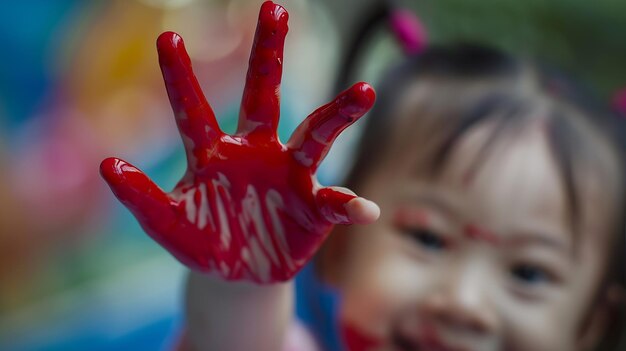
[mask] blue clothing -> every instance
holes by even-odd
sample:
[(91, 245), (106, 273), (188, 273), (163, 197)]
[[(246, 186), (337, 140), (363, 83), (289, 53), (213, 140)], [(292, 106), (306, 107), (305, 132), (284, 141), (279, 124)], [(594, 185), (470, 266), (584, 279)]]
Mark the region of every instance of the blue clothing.
[(296, 297), (295, 311), (298, 319), (307, 326), (316, 339), (320, 346), (326, 351), (342, 351), (341, 340), (339, 333), (339, 320), (338, 315), (340, 300), (340, 295), (336, 290), (321, 282), (316, 273), (313, 261), (310, 261), (296, 277), (295, 281)]

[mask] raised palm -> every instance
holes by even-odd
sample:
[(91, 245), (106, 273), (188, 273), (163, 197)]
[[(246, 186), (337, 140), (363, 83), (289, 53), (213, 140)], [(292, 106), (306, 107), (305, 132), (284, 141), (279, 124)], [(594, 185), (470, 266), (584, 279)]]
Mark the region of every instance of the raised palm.
[(225, 279), (254, 281), (264, 283), (288, 280), (299, 270), (317, 250), (335, 223), (352, 223), (345, 205), (356, 197), (332, 188), (319, 187), (315, 177), (315, 171), (339, 133), (361, 116), (374, 104), (374, 90), (365, 83), (358, 83), (338, 96), (335, 100), (313, 112), (296, 130), (286, 145), (281, 144), (276, 135), (279, 113), (279, 88), (281, 77), (284, 40), (287, 32), (288, 15), (285, 9), (268, 1), (262, 5), (248, 71), (237, 132), (233, 135), (224, 134), (220, 129), (210, 106), (206, 101), (195, 77), (181, 37), (173, 32), (163, 33), (157, 40), (159, 60), (168, 94), (186, 150), (188, 165), (187, 172), (171, 193), (165, 193), (137, 168), (117, 158), (108, 158), (101, 163), (101, 173), (117, 197), (135, 216), (146, 232), (184, 264), (194, 270), (217, 273)]

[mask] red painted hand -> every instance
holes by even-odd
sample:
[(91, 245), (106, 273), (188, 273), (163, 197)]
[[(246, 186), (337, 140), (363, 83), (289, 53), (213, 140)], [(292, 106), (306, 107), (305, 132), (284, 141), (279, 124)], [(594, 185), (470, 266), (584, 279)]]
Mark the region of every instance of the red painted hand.
[(238, 128), (235, 135), (224, 134), (219, 128), (212, 110), (206, 101), (195, 77), (181, 37), (173, 32), (163, 33), (157, 40), (159, 60), (168, 94), (187, 153), (188, 170), (172, 192), (165, 193), (137, 168), (117, 158), (108, 158), (101, 163), (101, 173), (117, 197), (135, 216), (145, 231), (184, 264), (194, 270), (216, 273), (226, 279), (268, 283), (290, 279), (314, 255), (334, 224), (372, 221), (362, 217), (364, 200), (333, 188), (323, 188), (316, 182), (315, 171), (339, 133), (371, 108), (375, 98), (373, 89), (367, 83), (359, 83), (339, 95), (335, 100), (313, 112), (296, 130), (286, 145), (281, 144), (276, 135), (279, 113), (279, 87), (281, 79), (284, 41), (287, 31), (288, 13), (280, 6), (268, 1), (261, 8), (244, 91)]

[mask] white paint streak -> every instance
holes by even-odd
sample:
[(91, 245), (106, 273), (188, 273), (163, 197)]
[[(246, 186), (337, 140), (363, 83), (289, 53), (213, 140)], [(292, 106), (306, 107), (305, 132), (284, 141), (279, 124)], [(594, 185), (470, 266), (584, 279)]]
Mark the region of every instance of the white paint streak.
[(313, 220), (310, 216), (306, 211), (297, 211), (291, 214), (294, 216), (295, 221), (302, 227), (308, 231), (312, 232), (315, 231), (315, 225)]
[(282, 197), (275, 189), (270, 189), (266, 195), (265, 202), (272, 221), (272, 225), (277, 239), (280, 251), (282, 252), (288, 269), (293, 270), (295, 269), (294, 263), (291, 257), (290, 250), (285, 237), (285, 231), (279, 216), (278, 209), (284, 210), (284, 202)]
[(230, 270), (228, 266), (225, 262), (222, 261), (220, 264), (220, 265), (222, 272), (223, 276), (228, 276), (228, 275), (230, 272)]
[(313, 160), (306, 155), (303, 151), (298, 151), (293, 153), (294, 158), (300, 163), (304, 166), (309, 167), (313, 164)]
[(193, 151), (195, 148), (195, 144), (193, 140), (189, 137), (183, 133), (181, 133), (181, 137), (183, 141), (185, 148), (189, 165), (192, 168), (197, 168), (198, 164), (198, 160), (197, 159), (193, 153)]
[(258, 279), (262, 281), (269, 281), (270, 275), (270, 263), (260, 246), (256, 238), (253, 237), (249, 239), (250, 248), (251, 252), (251, 256), (255, 271), (254, 274), (256, 274)]
[(228, 135), (224, 135), (222, 138), (222, 142), (224, 143), (236, 145), (240, 146), (244, 144), (243, 143), (242, 141), (239, 137), (235, 137)]
[(206, 186), (203, 182), (198, 187), (200, 194), (200, 206), (198, 212), (198, 220), (197, 227), (201, 230), (205, 228), (208, 220), (211, 226), (211, 229), (215, 231), (216, 227), (210, 209), (208, 200), (208, 196)]
[(273, 245), (272, 246), (271, 238), (263, 219), (262, 210), (258, 194), (254, 186), (248, 184), (246, 196), (242, 201), (242, 212), (244, 227), (251, 222), (254, 226), (258, 238), (263, 247), (268, 254), (272, 262), (277, 265), (279, 264), (278, 258)]
[[(287, 242), (285, 230), (279, 211), (285, 209), (284, 200), (278, 191), (271, 189), (267, 192), (263, 204), (256, 189), (253, 185), (248, 185), (245, 196), (241, 201), (241, 212), (238, 216), (241, 232), (243, 236), (242, 245), (240, 252), (240, 260), (231, 267), (223, 261), (219, 262), (211, 260), (207, 262), (209, 269), (218, 271), (224, 276), (235, 274), (244, 267), (248, 267), (249, 271), (261, 281), (270, 281), (271, 265), (280, 266), (279, 257), (284, 257), (286, 268), (293, 271), (300, 262), (296, 261), (291, 257), (290, 248)], [(186, 217), (191, 223), (195, 223), (200, 230), (204, 230), (209, 224), (212, 232), (217, 233), (219, 228), (220, 241), (222, 250), (228, 250), (232, 242), (232, 235), (229, 218), (235, 215), (235, 209), (230, 191), (231, 183), (223, 173), (217, 173), (217, 178), (205, 183), (201, 183), (195, 188), (191, 187), (184, 191), (180, 189), (173, 192), (172, 196), (178, 200), (180, 204), (185, 206)], [(264, 220), (262, 204), (266, 206), (271, 222), (271, 232)], [(310, 218), (305, 216), (299, 220), (305, 227), (313, 225)], [(213, 217), (212, 204), (217, 214), (217, 220)], [(195, 200), (196, 191), (199, 196), (199, 205)], [(213, 196), (209, 199), (211, 195), (209, 190), (213, 190)], [(272, 242), (273, 237), (276, 241), (276, 245)], [(254, 227), (253, 233), (249, 230)]]
[(323, 145), (325, 145), (328, 143), (327, 139), (328, 137), (321, 134), (319, 130), (315, 130), (310, 133), (312, 139)]
[[(256, 129), (261, 126), (264, 126), (266, 123), (249, 119), (249, 115), (242, 118), (245, 119), (243, 126), (240, 131), (239, 129), (237, 134), (248, 134)], [(242, 119), (241, 115), (240, 117), (240, 121)]]
[(250, 253), (247, 247), (243, 247), (241, 251), (241, 257), (244, 263), (249, 266), (251, 257), (250, 258)]
[(185, 192), (181, 192), (179, 198), (179, 202), (185, 204), (185, 210), (187, 218), (191, 223), (195, 223), (197, 211), (196, 205), (194, 201), (195, 188), (190, 188)]
[[(232, 202), (232, 198), (230, 194), (230, 182), (222, 173), (218, 173), (218, 179), (212, 180), (215, 196), (215, 203), (216, 203), (220, 229), (220, 238), (223, 249), (228, 249), (231, 243), (232, 235), (229, 224), (229, 219), (226, 210), (225, 202), (230, 205)], [(232, 214), (232, 206), (229, 206), (229, 208)], [(222, 193), (225, 198), (222, 198)]]

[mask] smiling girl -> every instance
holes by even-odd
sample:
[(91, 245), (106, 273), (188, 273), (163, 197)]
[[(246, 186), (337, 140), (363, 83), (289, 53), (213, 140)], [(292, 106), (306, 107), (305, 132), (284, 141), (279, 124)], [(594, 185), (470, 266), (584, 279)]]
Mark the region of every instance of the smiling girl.
[[(310, 350), (343, 347), (351, 351), (376, 350), (468, 351), (479, 350), (559, 351), (590, 350), (598, 346), (616, 320), (613, 312), (621, 299), (620, 274), (614, 269), (621, 254), (624, 223), (623, 124), (600, 109), (584, 106), (570, 84), (547, 75), (531, 64), (483, 47), (464, 45), (427, 49), (388, 74), (367, 124), (347, 186), (373, 201), (367, 200), (343, 188), (319, 186), (314, 173), (337, 135), (371, 108), (374, 97), (372, 87), (360, 82), (309, 116), (284, 146), (274, 134), (278, 119), (278, 89), (287, 16), (283, 8), (268, 1), (262, 7), (247, 79), (238, 131), (232, 137), (221, 132), (194, 76), (180, 36), (166, 32), (158, 41), (160, 60), (168, 92), (187, 151), (189, 169), (172, 193), (165, 193), (136, 168), (118, 159), (105, 159), (100, 170), (120, 200), (136, 215), (146, 232), (192, 270), (186, 290), (186, 331), (180, 350)], [(335, 289), (339, 302), (334, 310), (309, 309), (310, 314), (336, 316), (330, 337), (321, 331), (329, 325), (309, 324), (309, 333), (293, 317), (293, 278), (310, 261), (305, 273)], [(343, 346), (330, 344), (334, 336)], [(331, 227), (333, 233), (322, 247)]]
[(624, 133), (621, 121), (577, 104), (568, 91), (554, 92), (543, 86), (548, 83), (571, 88), (546, 76), (535, 67), (486, 48), (468, 45), (440, 48), (433, 47), (394, 72), (379, 91), (378, 103), (370, 117), (356, 164), (347, 185), (381, 206), (381, 219), (370, 225), (337, 228), (319, 258), (321, 274), (341, 291), (340, 319), (349, 350), (591, 350), (605, 337), (620, 296), (621, 275), (614, 270), (623, 249), (624, 199), (623, 151), (618, 139)]

